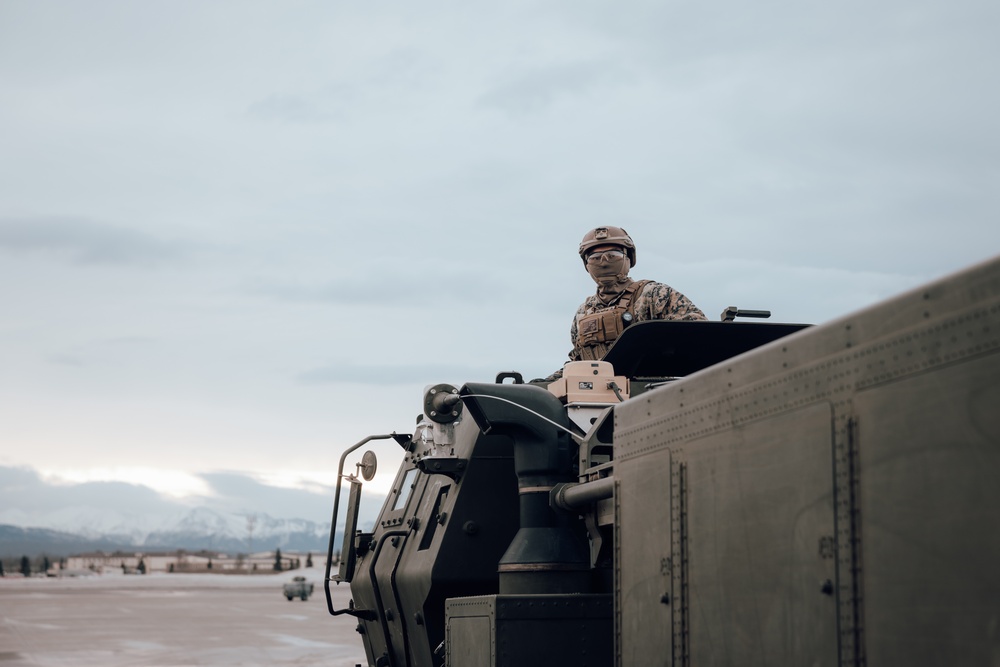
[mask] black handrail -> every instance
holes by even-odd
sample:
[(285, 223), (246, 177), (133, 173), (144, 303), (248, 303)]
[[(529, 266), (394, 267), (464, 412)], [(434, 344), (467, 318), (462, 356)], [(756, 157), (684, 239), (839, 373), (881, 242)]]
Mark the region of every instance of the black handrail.
[(386, 645), (386, 654), (388, 658), (388, 667), (393, 667), (393, 656), (392, 641), (383, 603), (375, 573), (375, 567), (381, 550), (389, 537), (404, 537), (409, 534), (410, 528), (389, 530), (380, 535), (374, 548), (369, 569), (369, 576), (372, 583), (377, 609), (377, 615), (381, 625)]
[(324, 587), (329, 614), (334, 616), (346, 613), (352, 615), (359, 616), (364, 612), (352, 608), (334, 611), (330, 589), (332, 558), (336, 537), (336, 531), (339, 509), (339, 505), (344, 466), (347, 456), (368, 442), (375, 440), (394, 439), (402, 445), (410, 440), (411, 436), (398, 434), (394, 432), (390, 434), (368, 436), (343, 452), (339, 463), (337, 477), (333, 511), (331, 522), (331, 530), (326, 563)]

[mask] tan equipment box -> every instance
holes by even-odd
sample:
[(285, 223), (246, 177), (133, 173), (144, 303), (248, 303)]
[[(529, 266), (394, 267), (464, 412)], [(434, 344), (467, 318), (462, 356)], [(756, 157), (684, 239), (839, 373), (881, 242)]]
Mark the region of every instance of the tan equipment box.
[[(628, 379), (623, 376), (615, 376), (612, 364), (604, 361), (575, 361), (564, 364), (563, 377), (548, 385), (548, 390), (564, 403), (585, 403), (616, 404), (628, 398)], [(618, 388), (620, 396), (615, 393), (614, 387)]]

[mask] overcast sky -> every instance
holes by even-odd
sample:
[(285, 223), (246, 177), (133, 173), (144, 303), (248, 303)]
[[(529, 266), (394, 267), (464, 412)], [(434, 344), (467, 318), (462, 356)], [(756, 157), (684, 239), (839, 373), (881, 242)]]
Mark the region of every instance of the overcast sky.
[(121, 480), (177, 495), (211, 493), (205, 475), (242, 474), (272, 485), (331, 484), (341, 449), (372, 433), (411, 430), (425, 384), (491, 380), (499, 370), (545, 376), (565, 360), (571, 314), (593, 287), (575, 252), (582, 235), (595, 225), (623, 225), (639, 245), (634, 277), (667, 281), (715, 319), (726, 305), (772, 309), (776, 321), (823, 322), (1000, 253), (999, 4), (989, 0), (623, 2), (146, 2), (0, 1), (0, 466), (34, 468), (49, 481)]

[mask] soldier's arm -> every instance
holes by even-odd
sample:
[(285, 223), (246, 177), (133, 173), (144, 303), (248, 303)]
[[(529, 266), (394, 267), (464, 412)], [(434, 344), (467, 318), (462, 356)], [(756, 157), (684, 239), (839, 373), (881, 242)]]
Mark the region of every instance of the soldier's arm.
[(577, 361), (582, 358), (580, 350), (577, 344), (578, 332), (578, 327), (577, 323), (581, 312), (579, 308), (573, 317), (570, 332), (572, 348), (568, 355), (570, 361)]
[[(577, 361), (582, 358), (580, 350), (576, 343), (578, 333), (577, 322), (578, 317), (585, 306), (582, 306), (573, 317), (570, 332), (571, 341), (573, 346), (568, 355), (569, 361)], [(557, 380), (563, 376), (563, 369), (561, 368), (556, 371), (547, 377), (534, 380), (532, 382), (548, 383)]]

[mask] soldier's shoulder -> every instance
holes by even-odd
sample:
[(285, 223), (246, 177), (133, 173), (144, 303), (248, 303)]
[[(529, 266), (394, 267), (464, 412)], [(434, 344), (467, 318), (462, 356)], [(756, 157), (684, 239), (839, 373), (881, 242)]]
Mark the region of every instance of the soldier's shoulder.
[(640, 289), (638, 296), (650, 296), (668, 294), (674, 291), (669, 285), (652, 280), (645, 280), (641, 281), (635, 281), (645, 283)]
[(587, 314), (588, 311), (594, 309), (596, 304), (601, 304), (597, 296), (595, 295), (591, 295), (586, 298), (580, 305), (577, 309), (576, 312), (578, 315)]

